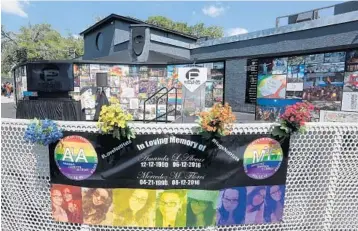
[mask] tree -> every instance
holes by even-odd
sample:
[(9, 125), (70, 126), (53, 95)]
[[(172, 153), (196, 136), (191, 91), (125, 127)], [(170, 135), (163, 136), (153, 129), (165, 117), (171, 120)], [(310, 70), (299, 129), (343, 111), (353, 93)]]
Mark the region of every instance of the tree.
[(192, 26), (188, 25), (187, 23), (181, 22), (175, 22), (168, 18), (163, 16), (152, 16), (148, 18), (146, 22), (150, 24), (156, 25), (167, 29), (173, 30), (191, 35), (198, 37), (205, 37), (207, 36), (211, 38), (218, 38), (223, 37), (224, 33), (224, 31), (222, 27), (216, 26), (210, 26), (206, 27), (203, 23), (198, 23)]
[(83, 39), (69, 34), (65, 37), (61, 36), (61, 34), (55, 30), (48, 24), (39, 24), (33, 25), (29, 24), (28, 26), (24, 26), (20, 28), (20, 32), (17, 34), (7, 31), (3, 25), (2, 28), (2, 39), (1, 43), (2, 49), (2, 73), (8, 73), (14, 65), (18, 64), (19, 60), (17, 56), (19, 50), (26, 50), (27, 58), (31, 60), (39, 60), (43, 59), (52, 60), (66, 59), (70, 58), (70, 50), (74, 50), (77, 56), (84, 54), (83, 53)]

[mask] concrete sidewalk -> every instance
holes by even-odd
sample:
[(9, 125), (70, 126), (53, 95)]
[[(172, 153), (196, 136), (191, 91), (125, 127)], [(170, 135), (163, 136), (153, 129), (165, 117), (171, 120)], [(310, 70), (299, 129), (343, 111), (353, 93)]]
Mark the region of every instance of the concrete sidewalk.
[(10, 98), (2, 96), (1, 97), (1, 118), (16, 118), (15, 100), (13, 94)]
[(13, 94), (10, 98), (3, 96), (1, 96), (1, 104), (8, 103), (15, 103), (15, 98)]

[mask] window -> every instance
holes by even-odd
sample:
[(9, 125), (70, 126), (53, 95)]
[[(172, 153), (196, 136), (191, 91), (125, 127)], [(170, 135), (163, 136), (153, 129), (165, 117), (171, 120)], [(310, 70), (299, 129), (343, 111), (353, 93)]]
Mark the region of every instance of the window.
[(103, 46), (103, 36), (101, 32), (99, 32), (96, 37), (96, 44), (97, 50), (101, 51)]

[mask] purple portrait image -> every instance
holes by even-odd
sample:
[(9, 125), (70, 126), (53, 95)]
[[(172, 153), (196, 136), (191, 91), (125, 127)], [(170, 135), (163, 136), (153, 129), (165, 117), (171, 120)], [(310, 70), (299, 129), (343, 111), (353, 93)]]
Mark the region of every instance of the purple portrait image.
[(228, 225), (243, 224), (245, 221), (246, 196), (246, 187), (236, 187), (234, 188), (230, 188), (222, 190), (220, 192), (217, 211), (216, 220), (216, 224), (221, 226)]
[(264, 215), (264, 219), (266, 223), (270, 223), (281, 222), (282, 220), (284, 206), (285, 190), (285, 185), (273, 185), (271, 186), (266, 186), (266, 195), (265, 204)]
[(265, 203), (266, 195), (266, 186), (251, 186), (246, 188), (247, 192), (246, 203), (246, 205), (245, 224), (260, 224), (265, 223), (264, 216)]

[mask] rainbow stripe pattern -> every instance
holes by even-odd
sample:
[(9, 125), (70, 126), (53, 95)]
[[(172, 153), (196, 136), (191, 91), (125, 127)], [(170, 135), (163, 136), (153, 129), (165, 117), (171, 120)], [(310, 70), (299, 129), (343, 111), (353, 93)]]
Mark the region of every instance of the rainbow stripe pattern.
[(58, 143), (55, 148), (54, 155), (55, 161), (59, 169), (63, 175), (72, 180), (82, 180), (86, 179), (92, 175), (95, 171), (98, 163), (98, 159), (96, 151), (91, 143), (86, 139), (80, 136), (75, 135), (71, 136), (68, 136), (62, 139)]
[(260, 138), (255, 140), (248, 145), (245, 151), (244, 155), (244, 159), (243, 161), (245, 173), (251, 178), (259, 180), (268, 178), (275, 174), (278, 170), (280, 166), (283, 159), (283, 151), (279, 142), (273, 139), (269, 138)]

